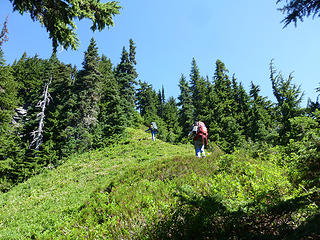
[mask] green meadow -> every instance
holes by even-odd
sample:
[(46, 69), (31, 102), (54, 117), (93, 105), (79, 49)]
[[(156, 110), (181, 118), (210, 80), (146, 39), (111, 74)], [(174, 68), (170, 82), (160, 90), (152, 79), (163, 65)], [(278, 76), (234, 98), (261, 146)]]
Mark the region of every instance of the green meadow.
[(117, 143), (107, 148), (72, 156), (56, 169), (47, 169), (42, 173), (18, 185), (8, 192), (0, 194), (0, 239), (181, 239), (297, 239), (317, 233), (316, 229), (319, 218), (319, 190), (307, 191), (301, 186), (293, 186), (288, 179), (286, 167), (277, 164), (281, 155), (274, 152), (268, 159), (259, 157), (254, 159), (239, 151), (232, 154), (225, 154), (216, 147), (211, 149), (206, 158), (195, 158), (192, 145), (173, 145), (159, 140), (151, 141), (151, 137), (142, 130), (129, 128), (126, 132), (126, 137)]

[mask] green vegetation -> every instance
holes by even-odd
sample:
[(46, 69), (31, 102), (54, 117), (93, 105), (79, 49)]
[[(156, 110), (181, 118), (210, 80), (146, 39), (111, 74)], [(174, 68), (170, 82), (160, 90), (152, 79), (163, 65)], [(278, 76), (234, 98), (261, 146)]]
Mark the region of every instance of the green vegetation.
[(277, 0), (276, 3), (278, 4), (282, 4), (282, 5), (279, 9), (282, 13), (286, 15), (284, 19), (281, 21), (283, 22), (285, 27), (291, 23), (294, 23), (296, 27), (298, 20), (302, 21), (307, 17), (319, 17), (320, 15), (319, 14), (320, 4), (318, 1), (308, 0)]
[[(180, 94), (177, 100), (170, 96), (166, 98), (164, 86), (157, 92), (151, 85), (138, 79), (135, 43), (130, 38), (128, 51), (123, 47), (119, 63), (115, 65), (104, 54), (100, 55), (95, 40), (91, 40), (85, 53), (81, 70), (58, 61), (55, 51), (49, 59), (40, 59), (37, 55), (29, 58), (26, 53), (11, 65), (7, 65), (0, 48), (0, 239), (235, 239), (309, 239), (320, 238), (319, 226), (320, 218), (320, 94), (315, 101), (309, 99), (306, 107), (300, 106), (303, 93), (294, 83), (292, 74), (285, 78), (271, 60), (269, 77), (276, 102), (272, 102), (266, 97), (260, 95), (260, 87), (252, 82), (248, 92), (220, 59), (216, 60), (214, 76), (202, 77), (196, 61), (192, 59), (189, 80), (182, 74), (179, 83)], [(90, 18), (93, 22), (93, 30), (112, 25), (112, 16), (118, 13), (118, 2), (80, 1), (57, 1), (53, 7), (50, 1), (43, 1), (44, 5), (34, 6), (35, 0), (23, 1), (10, 0), (17, 11), (30, 13), (32, 18), (40, 21), (48, 29), (55, 50), (59, 44), (65, 47), (77, 48), (77, 39), (73, 32), (73, 18)], [(191, 140), (187, 135), (194, 120), (201, 120), (207, 125), (209, 136), (209, 155), (205, 158), (195, 158)], [(152, 120), (158, 125), (157, 141), (153, 142), (145, 131)], [(61, 20), (54, 12), (67, 4), (68, 13), (59, 25), (54, 23)], [(8, 40), (6, 21), (0, 34), (0, 47)], [(97, 16), (89, 11), (81, 11), (82, 7), (99, 10)], [(52, 16), (57, 17), (47, 25)]]
[(226, 155), (216, 147), (207, 158), (194, 158), (192, 145), (172, 145), (158, 140), (154, 142), (150, 140), (150, 136), (143, 131), (129, 128), (126, 132), (126, 137), (117, 143), (106, 148), (74, 156), (56, 169), (49, 169), (25, 182), (18, 185), (8, 192), (0, 194), (0, 239), (7, 239), (219, 239), (280, 239), (298, 239), (302, 236), (320, 236), (315, 224), (319, 219), (319, 190), (314, 189), (306, 191), (302, 185), (295, 186), (289, 180), (288, 167), (281, 165), (283, 154), (275, 149), (261, 153), (259, 157), (253, 158), (241, 151)]
[(96, 30), (102, 31), (105, 27), (114, 26), (113, 17), (121, 12), (119, 12), (120, 7), (116, 1), (110, 1), (102, 4), (100, 1), (78, 0), (57, 0), (53, 2), (49, 0), (42, 0), (41, 2), (34, 0), (26, 0), (22, 1), (18, 0), (9, 0), (13, 6), (13, 10), (17, 11), (21, 14), (25, 13), (30, 14), (31, 19), (34, 21), (39, 21), (46, 29), (49, 33), (49, 38), (51, 38), (54, 52), (56, 52), (56, 50), (59, 45), (67, 50), (70, 47), (75, 50), (79, 46), (79, 41), (75, 32), (76, 27), (75, 20), (76, 19), (80, 20), (85, 19), (91, 20), (92, 23), (91, 30), (95, 31)]

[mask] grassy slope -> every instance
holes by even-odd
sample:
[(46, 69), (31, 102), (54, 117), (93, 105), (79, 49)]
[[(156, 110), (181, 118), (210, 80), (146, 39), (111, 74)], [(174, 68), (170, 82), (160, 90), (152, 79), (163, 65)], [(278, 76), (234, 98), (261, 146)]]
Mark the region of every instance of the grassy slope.
[(115, 178), (126, 178), (126, 172), (138, 164), (141, 168), (150, 162), (159, 161), (170, 158), (176, 155), (188, 155), (192, 154), (193, 150), (191, 146), (175, 146), (158, 140), (155, 142), (150, 141), (150, 135), (145, 134), (143, 131), (129, 129), (129, 138), (120, 144), (100, 151), (96, 151), (77, 156), (73, 156), (64, 164), (57, 169), (48, 171), (25, 182), (19, 185), (7, 193), (0, 195), (0, 239), (24, 239), (25, 237), (40, 236), (57, 231), (58, 227), (65, 225), (73, 220), (80, 208), (94, 191), (109, 184)]
[[(200, 159), (193, 157), (193, 147), (189, 145), (176, 146), (160, 141), (152, 142), (149, 135), (140, 130), (128, 129), (128, 138), (120, 143), (106, 149), (72, 157), (64, 164), (55, 170), (50, 170), (19, 185), (6, 194), (0, 194), (0, 239), (171, 239), (277, 239), (280, 235), (295, 236), (307, 230), (298, 228), (305, 222), (312, 228), (318, 220), (319, 204), (315, 203), (319, 199), (317, 194), (302, 194), (301, 189), (295, 189), (287, 179), (285, 169), (278, 167), (275, 155), (269, 161), (253, 160), (242, 154), (224, 155), (217, 151), (212, 153), (209, 157)], [(314, 219), (307, 217), (315, 215)]]

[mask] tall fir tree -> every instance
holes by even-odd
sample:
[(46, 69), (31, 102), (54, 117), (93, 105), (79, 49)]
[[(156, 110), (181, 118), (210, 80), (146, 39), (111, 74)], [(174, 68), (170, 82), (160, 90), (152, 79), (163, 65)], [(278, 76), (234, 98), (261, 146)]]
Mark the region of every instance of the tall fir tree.
[(83, 69), (79, 72), (76, 84), (77, 91), (79, 92), (79, 97), (78, 101), (80, 109), (80, 121), (82, 126), (86, 128), (94, 127), (97, 123), (98, 111), (98, 104), (100, 96), (100, 92), (102, 77), (98, 67), (99, 60), (98, 51), (95, 40), (92, 38), (88, 47), (85, 53), (83, 64)]
[(136, 94), (137, 100), (137, 107), (140, 111), (141, 116), (144, 117), (145, 121), (148, 123), (152, 121), (157, 118), (157, 113), (158, 97), (155, 91), (154, 89), (153, 91), (152, 85), (145, 82), (139, 81), (139, 87)]
[(2, 50), (0, 47), (0, 143), (0, 191), (5, 191), (9, 190), (12, 184), (19, 180), (21, 170), (17, 166), (23, 158), (24, 150), (21, 148), (18, 125), (16, 124), (11, 124), (15, 113), (15, 109), (18, 105), (18, 97), (17, 99), (18, 86), (13, 77), (12, 70), (10, 66), (6, 65)]
[(119, 86), (120, 95), (123, 108), (125, 112), (128, 126), (134, 124), (136, 114), (135, 111), (135, 87), (137, 83), (136, 79), (138, 75), (135, 69), (136, 62), (135, 57), (136, 52), (135, 51), (135, 47), (134, 43), (132, 39), (130, 39), (130, 48), (128, 53), (124, 46), (121, 55), (121, 60), (115, 70), (115, 76)]
[(50, 93), (52, 101), (50, 103), (47, 107), (45, 122), (45, 130), (43, 136), (42, 155), (46, 164), (57, 165), (62, 158), (68, 156), (75, 151), (75, 147), (72, 147), (69, 142), (71, 137), (70, 130), (74, 124), (74, 119), (75, 121), (73, 110), (75, 109), (76, 103), (72, 97), (74, 88), (74, 80), (77, 72), (75, 68), (70, 65), (65, 65), (58, 60), (54, 52), (47, 63), (47, 66), (44, 77), (44, 81), (49, 81), (51, 78)]
[(164, 108), (166, 100), (165, 97), (164, 87), (162, 86), (161, 92), (159, 89), (158, 94), (158, 100), (157, 109), (157, 113), (159, 117), (163, 118)]
[(243, 138), (242, 134), (241, 127), (233, 115), (233, 106), (235, 106), (235, 101), (232, 89), (232, 83), (227, 75), (228, 71), (225, 65), (222, 61), (218, 60), (216, 62), (216, 67), (212, 85), (209, 87), (208, 102), (208, 110), (207, 123), (209, 126), (209, 138), (214, 141), (224, 150), (228, 152), (233, 151), (233, 148), (241, 145)]
[(74, 132), (74, 136), (78, 146), (76, 147), (81, 151), (93, 147), (94, 137), (94, 132), (96, 129), (98, 123), (99, 103), (101, 95), (101, 91), (102, 75), (99, 70), (99, 62), (98, 49), (95, 40), (92, 38), (88, 47), (84, 55), (83, 68), (78, 74), (76, 78), (75, 85), (75, 89), (77, 105), (76, 114), (76, 125), (78, 129)]
[(10, 123), (12, 119), (14, 113), (14, 109), (17, 107), (18, 101), (17, 94), (18, 86), (14, 79), (13, 75), (12, 74), (12, 70), (10, 66), (6, 65), (5, 60), (3, 56), (3, 52), (1, 48), (0, 49), (0, 95), (0, 122), (1, 124)]
[(320, 87), (319, 87), (315, 89), (317, 93), (318, 92), (319, 93), (315, 101), (312, 101), (309, 97), (308, 101), (307, 106), (307, 112), (310, 116), (314, 117), (314, 114), (316, 110), (319, 110), (320, 112)]
[(121, 105), (121, 102), (119, 88), (115, 79), (113, 71), (113, 66), (110, 59), (103, 55), (99, 64), (99, 69), (102, 75), (101, 96), (99, 103), (99, 113), (98, 117), (99, 123), (99, 128), (101, 131), (100, 138), (100, 142), (97, 142), (97, 147), (105, 143), (107, 138), (109, 140), (114, 136), (122, 133), (124, 128), (123, 127), (126, 121), (125, 117), (125, 113)]
[(27, 148), (24, 160), (19, 164), (19, 168), (24, 170), (24, 179), (42, 170), (44, 164), (42, 156), (30, 146), (34, 138), (35, 130), (39, 128), (39, 112), (40, 114), (39, 102), (43, 100), (43, 93), (45, 85), (48, 81), (48, 79), (44, 77), (45, 75), (48, 60), (40, 59), (37, 55), (33, 57), (28, 57), (24, 53), (21, 58), (12, 65), (14, 76), (19, 85), (18, 93), (20, 98), (19, 99), (21, 106), (19, 108), (26, 112), (21, 117), (21, 121), (23, 124), (20, 133), (23, 142)]
[(249, 134), (249, 131), (248, 120), (250, 113), (250, 98), (246, 91), (245, 90), (242, 84), (238, 84), (235, 75), (233, 75), (232, 80), (233, 103), (232, 108), (233, 115), (237, 123), (239, 124), (244, 135), (248, 138)]
[(179, 122), (179, 112), (176, 101), (173, 97), (169, 97), (168, 101), (165, 103), (164, 110), (164, 115), (163, 119), (165, 122), (166, 123), (168, 132), (167, 141), (172, 142), (177, 142), (180, 137), (181, 133), (181, 128)]
[(192, 96), (192, 101), (194, 108), (194, 119), (197, 120), (203, 119), (206, 114), (205, 106), (207, 94), (208, 94), (208, 88), (206, 80), (202, 77), (200, 76), (200, 72), (195, 59), (194, 57), (192, 60), (190, 76), (190, 88)]
[(182, 126), (182, 136), (187, 136), (188, 133), (194, 121), (193, 115), (194, 111), (194, 108), (192, 100), (192, 95), (187, 79), (186, 81), (186, 77), (182, 74), (179, 82), (180, 94), (178, 97), (179, 102), (178, 103), (179, 108), (180, 106), (179, 114), (179, 118), (180, 126)]
[(279, 140), (281, 144), (286, 144), (289, 140), (287, 135), (288, 135), (291, 129), (290, 123), (289, 119), (300, 116), (302, 112), (300, 106), (302, 100), (303, 94), (300, 89), (300, 87), (292, 83), (293, 79), (293, 75), (291, 73), (286, 80), (281, 73), (277, 73), (272, 60), (270, 63), (270, 78), (272, 85), (273, 93), (277, 101), (277, 116), (280, 123), (279, 132), (280, 139)]
[(36, 55), (33, 57), (27, 57), (26, 53), (24, 53), (19, 60), (14, 62), (12, 66), (13, 70), (13, 74), (15, 79), (18, 84), (18, 96), (20, 97), (19, 101), (20, 101), (24, 109), (28, 110), (27, 109), (37, 102), (39, 94), (43, 85), (42, 78), (42, 74), (44, 73), (45, 65), (44, 66), (45, 61), (41, 59)]
[(232, 106), (235, 106), (232, 91), (231, 82), (228, 75), (227, 75), (229, 71), (227, 69), (225, 65), (222, 61), (218, 60), (216, 62), (216, 68), (214, 77), (213, 88), (214, 94), (217, 96), (218, 100), (218, 106), (215, 108), (218, 110), (219, 116), (223, 117), (224, 116), (228, 115), (228, 116), (232, 115)]
[(248, 130), (247, 135), (252, 141), (267, 142), (271, 143), (272, 139), (272, 121), (273, 107), (271, 101), (266, 98), (260, 95), (260, 86), (256, 85), (251, 81), (251, 85), (249, 93), (251, 98), (251, 102), (250, 113), (248, 119)]

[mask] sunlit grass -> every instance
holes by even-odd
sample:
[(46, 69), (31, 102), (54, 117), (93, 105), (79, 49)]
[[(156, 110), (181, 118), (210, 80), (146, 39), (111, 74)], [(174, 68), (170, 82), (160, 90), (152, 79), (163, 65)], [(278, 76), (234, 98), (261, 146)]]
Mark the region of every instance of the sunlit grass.
[[(195, 158), (192, 145), (173, 145), (157, 140), (153, 142), (150, 135), (141, 130), (128, 129), (126, 138), (108, 148), (70, 157), (65, 163), (56, 169), (46, 171), (17, 186), (7, 193), (0, 195), (0, 239), (196, 239), (233, 239), (245, 239), (249, 236), (254, 239), (259, 239), (265, 236), (276, 238), (280, 231), (290, 234), (311, 217), (319, 215), (319, 206), (316, 202), (317, 196), (313, 193), (305, 193), (303, 189), (292, 186), (288, 179), (285, 167), (276, 166), (274, 159), (281, 156), (272, 155), (272, 161), (253, 159), (239, 152), (226, 156), (217, 148), (205, 158)], [(282, 229), (281, 221), (286, 223), (287, 228)], [(269, 219), (277, 219), (278, 222), (273, 222)]]

